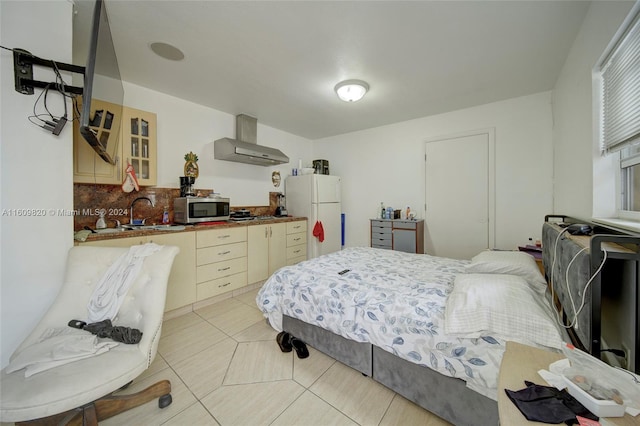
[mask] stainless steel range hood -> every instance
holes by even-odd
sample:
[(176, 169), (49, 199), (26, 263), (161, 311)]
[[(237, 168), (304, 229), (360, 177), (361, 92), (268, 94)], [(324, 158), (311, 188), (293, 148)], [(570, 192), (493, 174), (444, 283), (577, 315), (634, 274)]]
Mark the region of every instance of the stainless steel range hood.
[(271, 166), (290, 162), (288, 157), (278, 149), (257, 145), (257, 119), (240, 113), (236, 118), (236, 139), (224, 138), (214, 141), (214, 159), (264, 166)]

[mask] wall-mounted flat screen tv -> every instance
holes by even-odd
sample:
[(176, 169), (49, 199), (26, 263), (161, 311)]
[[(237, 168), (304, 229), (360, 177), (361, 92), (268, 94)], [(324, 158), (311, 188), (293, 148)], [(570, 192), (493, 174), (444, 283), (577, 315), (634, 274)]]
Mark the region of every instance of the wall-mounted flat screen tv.
[(111, 164), (115, 164), (115, 158), (122, 118), (122, 108), (124, 92), (110, 27), (106, 6), (103, 0), (90, 1), (86, 0), (76, 1), (76, 14), (74, 18), (73, 41), (74, 63), (85, 66), (84, 81), (79, 124), (79, 131), (82, 136), (102, 159)]

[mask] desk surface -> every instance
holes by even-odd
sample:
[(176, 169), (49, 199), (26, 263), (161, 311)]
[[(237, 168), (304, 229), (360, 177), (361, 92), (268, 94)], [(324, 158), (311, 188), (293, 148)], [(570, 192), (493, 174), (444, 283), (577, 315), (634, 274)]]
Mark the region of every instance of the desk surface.
[[(526, 425), (543, 425), (544, 423), (528, 421), (506, 395), (503, 389), (518, 390), (525, 387), (524, 381), (526, 380), (543, 385), (548, 385), (536, 372), (541, 369), (548, 369), (549, 364), (565, 357), (560, 353), (555, 353), (513, 342), (507, 342), (506, 349), (501, 365), (498, 382), (498, 405), (500, 424), (509, 426)], [(627, 414), (620, 418), (607, 418), (607, 422), (617, 425), (624, 426), (640, 425), (640, 416), (634, 417)]]

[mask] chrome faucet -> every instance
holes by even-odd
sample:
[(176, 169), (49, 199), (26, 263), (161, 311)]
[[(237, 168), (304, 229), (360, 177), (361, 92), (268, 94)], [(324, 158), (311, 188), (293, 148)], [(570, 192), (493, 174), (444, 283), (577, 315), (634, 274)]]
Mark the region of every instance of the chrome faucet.
[[(148, 200), (152, 207), (156, 207), (154, 203), (150, 198), (146, 197), (138, 197), (132, 201), (130, 208), (130, 225), (133, 225), (134, 219), (134, 206), (136, 202), (142, 200)], [(144, 225), (144, 220), (143, 223)]]

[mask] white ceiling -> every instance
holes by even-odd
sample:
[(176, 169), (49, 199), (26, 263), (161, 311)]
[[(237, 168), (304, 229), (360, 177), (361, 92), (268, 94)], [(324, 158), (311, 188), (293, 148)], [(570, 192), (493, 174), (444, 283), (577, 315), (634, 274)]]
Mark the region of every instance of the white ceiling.
[[(260, 123), (311, 139), (315, 139), (440, 113), (552, 89), (590, 3), (579, 1), (207, 1), (164, 0), (122, 1), (106, 0), (120, 70), (123, 80), (232, 114), (245, 113), (258, 118)], [(332, 88), (343, 79), (360, 79), (369, 82), (370, 91), (361, 101), (353, 103), (340, 102)], [(169, 43), (183, 50), (186, 58), (178, 63), (158, 57), (148, 47), (153, 42)]]

